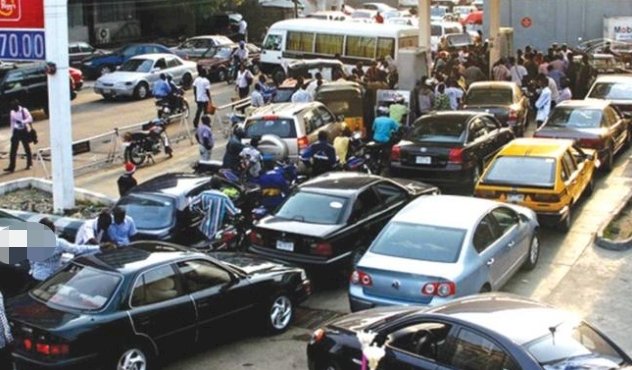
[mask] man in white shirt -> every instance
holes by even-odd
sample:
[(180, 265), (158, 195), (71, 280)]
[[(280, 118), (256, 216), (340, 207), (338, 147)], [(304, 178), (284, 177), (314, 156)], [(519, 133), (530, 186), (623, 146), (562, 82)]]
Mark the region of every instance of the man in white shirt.
[(450, 101), (450, 105), (452, 110), (457, 110), (460, 104), (462, 98), (464, 94), (462, 90), (458, 87), (456, 81), (450, 79), (448, 82), (449, 87), (445, 89), (445, 93), (448, 97)]
[(316, 71), (315, 75), (315, 79), (309, 83), (306, 89), (307, 92), (311, 94), (314, 99), (315, 99), (316, 91), (319, 86), (319, 80), (321, 86), (323, 83), (323, 78), (321, 73)]
[(75, 244), (80, 245), (98, 245), (104, 241), (109, 227), (112, 222), (112, 216), (108, 210), (105, 210), (100, 213), (98, 217), (94, 219), (85, 221), (78, 231), (75, 238)]
[(510, 72), (512, 82), (516, 83), (521, 88), (523, 79), (528, 75), (528, 71), (526, 69), (522, 64), (522, 60), (519, 60), (516, 64), (516, 59), (510, 56), (509, 61), (511, 65)]
[(248, 25), (244, 18), (243, 18), (239, 21), (238, 26), (238, 33), (239, 41), (247, 41), (247, 29)]
[(193, 122), (195, 128), (197, 128), (201, 115), (206, 111), (208, 104), (212, 103), (210, 90), (211, 84), (208, 79), (204, 70), (201, 70), (199, 76), (193, 81), (193, 85), (194, 94), (197, 106), (196, 113)]
[(27, 108), (21, 106), (19, 101), (17, 99), (10, 102), (10, 113), (9, 113), (11, 133), (10, 144), (9, 166), (3, 170), (6, 172), (14, 172), (16, 164), (18, 145), (22, 142), (27, 162), (26, 169), (28, 170), (32, 165), (32, 156), (30, 148), (30, 132), (33, 119)]
[(552, 104), (552, 93), (549, 87), (550, 85), (549, 78), (541, 74), (538, 78), (538, 81), (541, 88), (541, 92), (540, 95), (535, 103), (535, 107), (537, 110), (536, 119), (537, 127), (538, 129), (549, 116)]
[(557, 87), (557, 84), (553, 78), (546, 76), (548, 83), (548, 88), (550, 89), (551, 93), (551, 108), (555, 107), (555, 106), (559, 100), (559, 91)]
[(306, 90), (305, 89), (304, 85), (304, 81), (302, 77), (297, 78), (297, 85), (298, 89), (297, 90), (291, 97), (291, 102), (294, 103), (301, 103), (312, 102), (313, 98), (311, 94)]

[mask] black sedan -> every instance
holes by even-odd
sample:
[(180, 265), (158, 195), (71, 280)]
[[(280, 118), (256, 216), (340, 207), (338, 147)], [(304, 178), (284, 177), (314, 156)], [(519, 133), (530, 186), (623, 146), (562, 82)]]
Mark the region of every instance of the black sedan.
[(396, 307), (370, 310), (346, 316), (315, 332), (307, 348), (309, 370), (326, 370), (358, 369), (361, 362), (362, 350), (356, 334), (362, 331), (370, 331), (376, 334), (373, 344), (384, 347), (385, 355), (379, 362), (378, 369), (435, 370), (474, 370), (489, 369), (493, 370), (578, 369), (622, 369), (632, 365), (632, 360), (621, 349), (602, 333), (572, 314), (540, 303), (516, 296), (504, 294), (485, 294), (462, 299), (428, 310), (417, 307)]
[(476, 184), (486, 164), (504, 145), (513, 140), (514, 136), (510, 129), (501, 127), (500, 123), (490, 114), (466, 111), (440, 112), (427, 115), (415, 121), (411, 129), (398, 144), (392, 148), (391, 157), (391, 173), (396, 176), (419, 179), (435, 184), (447, 186), (458, 186), (465, 185), (471, 188)]
[(435, 187), (414, 181), (399, 179), (390, 179), (366, 174), (334, 172), (325, 174), (303, 184), (287, 198), (275, 213), (261, 220), (251, 232), (251, 251), (258, 254), (313, 267), (345, 267), (345, 263), (357, 262), (371, 242), (383, 227), (398, 211), (412, 200), (424, 194), (435, 194), (439, 190)]
[(205, 343), (218, 334), (231, 319), (252, 320), (272, 333), (282, 332), (288, 328), (294, 315), (294, 307), (308, 297), (311, 288), (303, 269), (283, 265), (245, 254), (221, 253), (212, 257), (177, 245), (155, 242), (137, 242), (125, 248), (79, 258), (28, 293), (9, 300), (6, 307), (15, 342), (13, 355), (20, 369), (42, 368), (51, 369), (154, 369), (154, 364), (163, 353), (189, 348), (196, 343)]
[(463, 110), (479, 111), (493, 114), (504, 127), (510, 127), (516, 136), (523, 137), (528, 124), (529, 108), (529, 100), (522, 92), (520, 88), (516, 83), (501, 81), (489, 81), (487, 82), (477, 82), (470, 85), (463, 99)]

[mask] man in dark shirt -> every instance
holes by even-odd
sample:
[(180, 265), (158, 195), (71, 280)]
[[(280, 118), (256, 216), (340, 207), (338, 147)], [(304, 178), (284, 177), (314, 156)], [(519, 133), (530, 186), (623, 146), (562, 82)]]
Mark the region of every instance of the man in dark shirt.
[(119, 191), (119, 194), (121, 197), (127, 194), (131, 189), (137, 185), (137, 182), (133, 175), (135, 172), (136, 168), (134, 164), (128, 161), (125, 165), (125, 174), (119, 177), (117, 182)]
[(318, 132), (318, 141), (310, 145), (301, 155), (301, 160), (304, 162), (312, 162), (312, 175), (315, 176), (331, 171), (336, 163), (336, 156), (335, 149), (332, 145), (328, 143), (328, 135), (326, 131), (322, 130)]
[(226, 148), (225, 154), (224, 154), (222, 167), (228, 169), (239, 170), (240, 161), (241, 159), (240, 154), (245, 147), (241, 141), (245, 135), (242, 128), (237, 127), (227, 143)]

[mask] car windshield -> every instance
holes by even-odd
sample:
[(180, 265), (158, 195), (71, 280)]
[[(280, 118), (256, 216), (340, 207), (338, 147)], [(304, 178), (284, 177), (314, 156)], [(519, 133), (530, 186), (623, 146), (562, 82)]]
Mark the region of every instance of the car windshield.
[(445, 8), (437, 7), (433, 7), (431, 10), (431, 16), (434, 17), (443, 17), (447, 12)]
[(513, 104), (513, 95), (511, 89), (483, 89), (471, 88), (467, 93), (463, 102), (467, 105), (509, 105)]
[(546, 127), (592, 128), (596, 128), (600, 127), (602, 116), (602, 111), (599, 109), (570, 108), (556, 107), (546, 123)]
[(555, 158), (541, 157), (509, 156), (501, 156), (494, 161), (482, 179), (482, 183), (515, 186), (552, 188), (555, 183), (555, 174), (556, 162)]
[(74, 264), (70, 264), (62, 270), (58, 272), (31, 291), (31, 294), (38, 299), (46, 303), (50, 303), (71, 309), (90, 311), (94, 311), (99, 310), (105, 306), (122, 280), (120, 276), (108, 273), (90, 267), (86, 267)]
[(383, 230), (370, 249), (372, 253), (389, 256), (403, 258), (435, 262), (452, 263), (457, 261), (460, 253), (466, 230), (398, 222), (392, 222)]
[(309, 223), (319, 224), (334, 225), (342, 223), (342, 218), (345, 212), (348, 201), (346, 198), (317, 193), (306, 191), (299, 191), (291, 196), (284, 202), (275, 215), (277, 217), (284, 219), (292, 220)]
[(287, 119), (267, 117), (263, 117), (261, 118), (257, 118), (250, 120), (246, 123), (246, 137), (251, 137), (267, 135), (275, 135), (281, 138), (296, 138), (296, 132), (293, 119)]
[(126, 211), (127, 215), (134, 219), (137, 228), (141, 230), (156, 230), (168, 227), (173, 224), (175, 217), (175, 207), (173, 201), (166, 197), (137, 194), (132, 194), (124, 197), (119, 201), (118, 205), (123, 207)]
[(629, 82), (625, 83), (609, 82), (607, 83), (596, 83), (592, 89), (588, 97), (593, 98), (599, 99), (622, 100), (632, 100), (632, 83)]
[(153, 61), (149, 59), (131, 59), (126, 62), (120, 67), (119, 71), (130, 72), (139, 72), (146, 73), (150, 72), (151, 68), (153, 65)]
[(354, 11), (351, 16), (353, 18), (372, 18), (373, 14), (372, 12), (368, 11)]
[(443, 117), (432, 117), (424, 118), (416, 123), (414, 125), (407, 137), (408, 140), (419, 142), (433, 142), (456, 143), (460, 143), (464, 142), (466, 134), (466, 120), (462, 117), (454, 117), (447, 116)]
[(624, 361), (618, 351), (593, 329), (585, 323), (562, 323), (554, 328), (554, 334), (549, 334), (525, 344), (524, 346), (543, 367), (548, 370), (567, 369), (619, 369)]

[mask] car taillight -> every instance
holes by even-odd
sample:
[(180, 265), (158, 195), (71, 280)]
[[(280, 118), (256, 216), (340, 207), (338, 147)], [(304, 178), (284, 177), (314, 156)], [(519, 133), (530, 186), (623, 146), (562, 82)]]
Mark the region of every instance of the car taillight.
[(61, 356), (69, 354), (69, 344), (56, 344), (40, 343), (36, 343), (35, 346), (36, 352), (42, 355), (49, 356)]
[(250, 240), (253, 245), (263, 245), (263, 240), (261, 234), (260, 234), (257, 232), (254, 231), (250, 233)]
[(401, 153), (401, 147), (398, 145), (396, 145), (392, 147), (391, 154), (391, 160), (394, 161), (400, 161)]
[(32, 349), (33, 345), (32, 341), (29, 339), (24, 339), (23, 341), (23, 345), (25, 350), (30, 351)]
[(497, 199), (498, 198), (498, 194), (496, 191), (490, 190), (476, 190), (475, 192), (475, 196), (481, 198), (493, 199)]
[(333, 253), (331, 244), (324, 242), (317, 242), (319, 243), (315, 243), (311, 244), (311, 253), (316, 255), (327, 256), (331, 256)]
[(372, 279), (370, 275), (362, 271), (358, 270), (354, 270), (350, 278), (351, 285), (352, 284), (357, 285), (368, 286), (372, 286)]
[(326, 337), (326, 333), (324, 329), (320, 328), (319, 327), (312, 335), (312, 342), (314, 343), (318, 343), (322, 341)]
[(538, 193), (531, 195), (531, 199), (536, 202), (547, 202), (556, 203), (560, 201), (560, 196), (556, 194), (536, 194)]
[(305, 149), (309, 146), (309, 141), (306, 135), (302, 137), (298, 138), (298, 145), (299, 151)]
[(221, 237), (222, 242), (229, 242), (233, 240), (237, 236), (237, 232), (234, 230), (224, 230), (226, 231), (222, 232)]
[(596, 139), (581, 139), (578, 141), (580, 146), (585, 148), (596, 149), (601, 149), (603, 146), (603, 141), (600, 137)]
[(455, 283), (451, 282), (432, 282), (426, 284), (422, 287), (421, 292), (423, 295), (432, 296), (446, 297), (451, 296), (456, 294), (456, 287)]
[(451, 148), (449, 151), (448, 158), (448, 162), (454, 164), (462, 164), (463, 162), (463, 148)]

